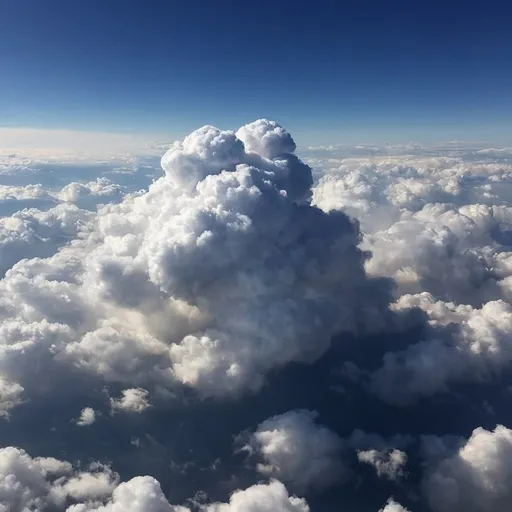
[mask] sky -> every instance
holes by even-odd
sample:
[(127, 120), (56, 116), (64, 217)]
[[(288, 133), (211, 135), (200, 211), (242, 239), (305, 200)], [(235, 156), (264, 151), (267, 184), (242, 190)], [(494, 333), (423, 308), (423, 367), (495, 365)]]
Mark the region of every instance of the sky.
[(0, 512), (508, 512), (512, 511), (512, 177), (510, 7), (498, 3), (374, 2), (302, 2), (0, 0)]
[(73, 3), (68, 0), (1, 0), (0, 5), (0, 127), (120, 132), (148, 136), (180, 137), (204, 123), (232, 128), (261, 117), (274, 118), (293, 132), (298, 145), (419, 140), (430, 141), (457, 139), (511, 141), (512, 42), (509, 23), (512, 7), (505, 1), (442, 2), (378, 1), (339, 2), (334, 0), (237, 2), (233, 1), (94, 0)]

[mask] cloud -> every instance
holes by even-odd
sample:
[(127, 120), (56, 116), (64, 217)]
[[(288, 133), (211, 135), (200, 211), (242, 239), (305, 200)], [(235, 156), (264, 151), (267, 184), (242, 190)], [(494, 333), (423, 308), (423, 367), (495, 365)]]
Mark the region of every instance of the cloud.
[(20, 211), (9, 217), (0, 217), (0, 275), (4, 275), (12, 266), (21, 260), (26, 258), (47, 257), (56, 253), (61, 246), (65, 245), (75, 238), (91, 218), (91, 214), (72, 205), (59, 205), (46, 211), (42, 211), (34, 209)]
[(237, 491), (231, 496), (229, 504), (216, 503), (205, 507), (206, 512), (272, 512), (276, 511), (289, 512), (309, 512), (310, 508), (304, 499), (289, 495), (284, 485), (278, 481), (274, 480), (267, 484), (263, 484), (255, 485), (243, 491)]
[[(165, 497), (158, 481), (148, 476), (134, 478), (127, 482), (122, 483), (114, 489), (112, 496), (105, 505), (95, 503), (74, 505), (68, 508), (66, 512), (190, 512), (190, 508), (170, 504)], [(244, 490), (238, 490), (231, 495), (229, 503), (216, 503), (200, 506), (199, 510), (206, 512), (309, 512), (309, 508), (305, 500), (294, 496), (290, 496), (282, 483), (274, 480), (268, 484), (255, 485)]]
[[(384, 148), (370, 157), (334, 159), (313, 190), (313, 202), (326, 211), (341, 209), (360, 220), (364, 236), (362, 247), (372, 252), (365, 269), (372, 276), (392, 277), (396, 284), (394, 312), (420, 308), (429, 318), (429, 328), (422, 339), (397, 352), (389, 351), (384, 357), (383, 366), (372, 375), (370, 386), (381, 398), (396, 404), (410, 403), (420, 397), (447, 390), (450, 383), (485, 380), (507, 368), (509, 360), (506, 356), (510, 327), (507, 322), (509, 304), (511, 225), (511, 161), (506, 158), (496, 162), (494, 152), (458, 145), (437, 148), (436, 153), (422, 146), (400, 149)], [(390, 156), (393, 151), (402, 154)], [(331, 151), (343, 152), (342, 148)]]
[(512, 475), (512, 467), (509, 463), (512, 451), (512, 431), (504, 426), (498, 425), (492, 432), (481, 428), (476, 428), (465, 444), (453, 453), (446, 450), (444, 458), (434, 466), (426, 476), (423, 485), (429, 503), (434, 512), (481, 511), (488, 511), (499, 512), (509, 510), (512, 505), (512, 492), (510, 486)]
[[(401, 352), (390, 352), (385, 355), (383, 366), (372, 375), (371, 386), (377, 394), (393, 403), (406, 404), (420, 396), (427, 396), (446, 389), (451, 382), (464, 381), (484, 381), (507, 368), (510, 362), (508, 346), (510, 344), (512, 329), (512, 305), (501, 300), (487, 302), (479, 310), (466, 305), (456, 306), (452, 303), (436, 302), (428, 293), (415, 296), (405, 296), (400, 299), (398, 307), (417, 307), (427, 312), (433, 329), (429, 338), (409, 346)], [(436, 330), (437, 327), (451, 328), (449, 335), (440, 330)]]
[(77, 425), (80, 426), (87, 426), (91, 425), (95, 422), (96, 418), (96, 415), (95, 410), (89, 407), (87, 407), (83, 409), (82, 409), (81, 413), (77, 421)]
[[(24, 451), (14, 447), (0, 448), (0, 510), (12, 512), (22, 512), (28, 510), (48, 510), (77, 512), (191, 512), (187, 506), (171, 505), (163, 493), (157, 480), (149, 476), (141, 476), (133, 478), (126, 482), (119, 482), (119, 476), (108, 467), (97, 463), (91, 463), (86, 471), (74, 468), (70, 463), (52, 458), (33, 458)], [(205, 512), (241, 511), (268, 512), (272, 511), (287, 512), (309, 512), (309, 507), (304, 499), (289, 495), (283, 484), (274, 480), (266, 484), (258, 484), (243, 490), (238, 490), (231, 495), (229, 503), (213, 503), (201, 505), (199, 509)]]
[(0, 378), (0, 418), (9, 418), (9, 410), (22, 402), (22, 394), (24, 390), (22, 386), (17, 383), (9, 381), (3, 378)]
[(177, 512), (188, 510), (183, 507), (177, 507), (170, 505), (162, 492), (159, 482), (153, 478), (148, 476), (134, 478), (127, 482), (124, 482), (114, 489), (111, 497), (106, 504), (102, 504), (95, 502), (91, 502), (87, 504), (77, 504), (70, 506), (66, 511), (71, 512)]
[(358, 460), (363, 463), (368, 464), (374, 467), (378, 477), (382, 477), (391, 480), (397, 480), (405, 474), (403, 468), (407, 461), (407, 456), (405, 452), (396, 449), (386, 452), (384, 452), (373, 449), (371, 450), (362, 450), (357, 453)]
[[(161, 158), (165, 176), (153, 183), (145, 194), (130, 198), (101, 212), (88, 241), (82, 278), (84, 295), (108, 313), (104, 326), (82, 334), (58, 356), (78, 366), (113, 380), (139, 385), (179, 382), (195, 389), (204, 396), (230, 395), (260, 388), (268, 371), (294, 361), (313, 362), (329, 348), (331, 335), (340, 331), (370, 330), (385, 320), (389, 299), (387, 282), (368, 279), (364, 270), (365, 254), (358, 249), (358, 228), (342, 212), (325, 213), (308, 203), (312, 172), (290, 151), (290, 136), (270, 122), (262, 121), (241, 130), (243, 138), (258, 137), (264, 132), (261, 155), (245, 150), (244, 142), (233, 133), (207, 126), (187, 136), (182, 143), (177, 143)], [(134, 322), (139, 314), (138, 325), (127, 329), (122, 325), (128, 315)]]
[(510, 424), (510, 361), (512, 278), (512, 162), (505, 150), (455, 142), (443, 145), (369, 146), (296, 149), (292, 136), (274, 121), (260, 120), (233, 131), (206, 126), (173, 143), (121, 150), (111, 138), (97, 151), (26, 148), (0, 156), (0, 433), (5, 446), (0, 501), (5, 510), (132, 511), (311, 511), (366, 510), (441, 512), (445, 510), (508, 510), (505, 426), (490, 432), (493, 424)]
[(74, 203), (81, 207), (91, 209), (91, 206), (99, 204), (107, 204), (121, 201), (124, 196), (127, 192), (127, 188), (111, 181), (103, 177), (87, 183), (73, 182), (65, 186), (59, 193), (57, 197), (62, 201)]
[(24, 451), (14, 447), (0, 448), (0, 503), (6, 511), (19, 512), (27, 510), (45, 510), (55, 506), (58, 510), (65, 510), (66, 500), (95, 500), (110, 495), (116, 486), (118, 477), (107, 467), (95, 464), (91, 465), (88, 472), (74, 469), (70, 463), (52, 458), (33, 458)]
[(147, 399), (148, 393), (146, 390), (139, 388), (134, 388), (130, 389), (126, 389), (122, 391), (122, 397), (118, 399), (110, 399), (111, 408), (113, 412), (120, 411), (135, 413), (141, 413), (150, 406)]
[(0, 137), (3, 143), (3, 149), (0, 149), (0, 159), (5, 158), (19, 161), (20, 157), (25, 161), (41, 160), (52, 161), (65, 161), (70, 162), (122, 158), (127, 154), (136, 155), (147, 153), (151, 154), (161, 150), (155, 147), (154, 139), (144, 138), (132, 135), (86, 131), (62, 130), (0, 127)]
[(394, 501), (391, 497), (385, 507), (380, 510), (380, 512), (408, 512), (408, 510), (395, 501)]
[(343, 442), (336, 434), (325, 427), (314, 422), (318, 415), (315, 411), (301, 410), (295, 410), (268, 419), (261, 423), (256, 431), (251, 435), (247, 444), (244, 449), (262, 461), (256, 464), (257, 471), (263, 475), (276, 478), (302, 491), (310, 489), (322, 489), (342, 481), (346, 478), (348, 470), (344, 465), (342, 455)]

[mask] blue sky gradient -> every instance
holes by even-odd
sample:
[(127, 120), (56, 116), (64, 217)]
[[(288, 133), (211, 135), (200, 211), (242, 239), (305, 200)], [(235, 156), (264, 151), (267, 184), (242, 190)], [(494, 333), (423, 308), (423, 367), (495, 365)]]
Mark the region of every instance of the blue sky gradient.
[(430, 140), (457, 138), (511, 141), (512, 40), (510, 33), (511, 5), (505, 2), (436, 2), (374, 1), (342, 2), (326, 0), (307, 2), (276, 1), (244, 2), (236, 1), (91, 0), (84, 2), (64, 0), (21, 0), (0, 2), (0, 126), (8, 126), (181, 135), (205, 123), (234, 128), (258, 117), (276, 118), (304, 144), (369, 141)]

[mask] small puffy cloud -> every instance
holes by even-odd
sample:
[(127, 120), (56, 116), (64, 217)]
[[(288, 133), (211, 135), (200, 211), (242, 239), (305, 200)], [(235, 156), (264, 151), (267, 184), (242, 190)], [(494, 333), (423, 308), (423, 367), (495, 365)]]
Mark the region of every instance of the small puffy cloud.
[(133, 388), (129, 389), (122, 390), (122, 396), (117, 399), (110, 399), (110, 403), (112, 412), (120, 411), (132, 413), (140, 413), (147, 409), (150, 405), (148, 401), (148, 391), (141, 388)]
[(385, 507), (379, 510), (381, 511), (378, 512), (409, 512), (407, 509), (391, 498), (390, 498), (387, 503)]
[(148, 476), (141, 476), (122, 483), (114, 489), (110, 498), (105, 504), (100, 504), (96, 502), (85, 503), (70, 506), (66, 512), (185, 512), (187, 509), (180, 507), (175, 507), (169, 504), (162, 491), (159, 482), (153, 478)]
[(362, 463), (369, 464), (375, 468), (377, 476), (391, 480), (396, 480), (404, 476), (404, 467), (407, 461), (407, 456), (405, 452), (395, 449), (386, 452), (373, 449), (371, 450), (362, 450), (357, 453), (358, 460)]
[(346, 477), (347, 469), (344, 464), (342, 457), (343, 442), (336, 434), (327, 428), (316, 423), (317, 413), (309, 410), (294, 410), (265, 420), (251, 436), (245, 449), (262, 462), (257, 462), (256, 469), (259, 473), (276, 478), (301, 490), (314, 489), (321, 489), (341, 481)]
[(89, 407), (87, 407), (82, 410), (78, 419), (77, 420), (76, 424), (79, 426), (89, 426), (93, 424), (95, 422), (96, 418), (96, 414), (95, 410)]
[(246, 151), (257, 153), (266, 158), (271, 159), (287, 154), (294, 153), (296, 146), (294, 141), (290, 134), (274, 121), (270, 121), (265, 119), (261, 119), (241, 127), (235, 135), (244, 143)]
[(22, 402), (22, 395), (24, 388), (19, 384), (15, 382), (10, 381), (0, 377), (0, 418), (9, 419), (9, 411), (14, 407)]
[(294, 496), (290, 496), (285, 486), (280, 482), (276, 480), (272, 480), (269, 484), (258, 484), (243, 490), (236, 491), (231, 495), (229, 503), (217, 503), (204, 507), (205, 512), (309, 512), (310, 509), (305, 499)]
[(423, 488), (429, 504), (434, 512), (508, 512), (512, 506), (512, 463), (512, 430), (499, 424), (492, 432), (481, 428), (475, 429), (466, 443), (453, 453), (446, 449), (444, 458), (438, 459), (425, 477), (423, 484)]
[(59, 200), (76, 204), (80, 207), (85, 208), (92, 209), (99, 204), (106, 204), (118, 202), (127, 194), (127, 187), (118, 184), (104, 177), (100, 177), (93, 181), (85, 183), (77, 182), (73, 182), (67, 185), (59, 192), (57, 196)]

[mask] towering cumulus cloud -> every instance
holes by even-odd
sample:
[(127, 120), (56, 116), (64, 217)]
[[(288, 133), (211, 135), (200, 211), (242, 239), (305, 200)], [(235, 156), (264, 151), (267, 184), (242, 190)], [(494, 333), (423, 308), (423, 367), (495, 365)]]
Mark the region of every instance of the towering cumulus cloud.
[[(312, 180), (310, 168), (293, 155), (294, 145), (290, 135), (274, 122), (260, 121), (243, 127), (236, 133), (205, 126), (174, 145), (161, 160), (166, 175), (152, 185), (147, 193), (114, 207), (99, 217), (91, 241), (95, 244), (87, 255), (83, 271), (84, 293), (104, 310), (105, 319), (102, 326), (83, 334), (78, 340), (65, 346), (59, 357), (111, 380), (148, 385), (157, 382), (166, 386), (178, 381), (198, 390), (203, 396), (217, 396), (259, 389), (267, 372), (293, 361), (312, 362), (328, 349), (332, 335), (340, 331), (355, 332), (358, 326), (373, 326), (387, 306), (385, 292), (379, 295), (380, 281), (366, 278), (357, 225), (341, 212), (326, 213), (308, 204)], [(119, 319), (137, 319), (138, 324), (127, 329), (125, 322), (116, 322), (108, 311)]]
[(506, 149), (405, 146), (297, 149), (292, 136), (276, 122), (261, 119), (232, 132), (206, 125), (162, 150), (162, 158), (126, 156), (63, 168), (57, 162), (9, 156), (17, 167), (0, 164), (0, 449), (0, 512), (460, 512), (504, 512), (512, 509), (511, 433), (512, 301), (512, 161)]

